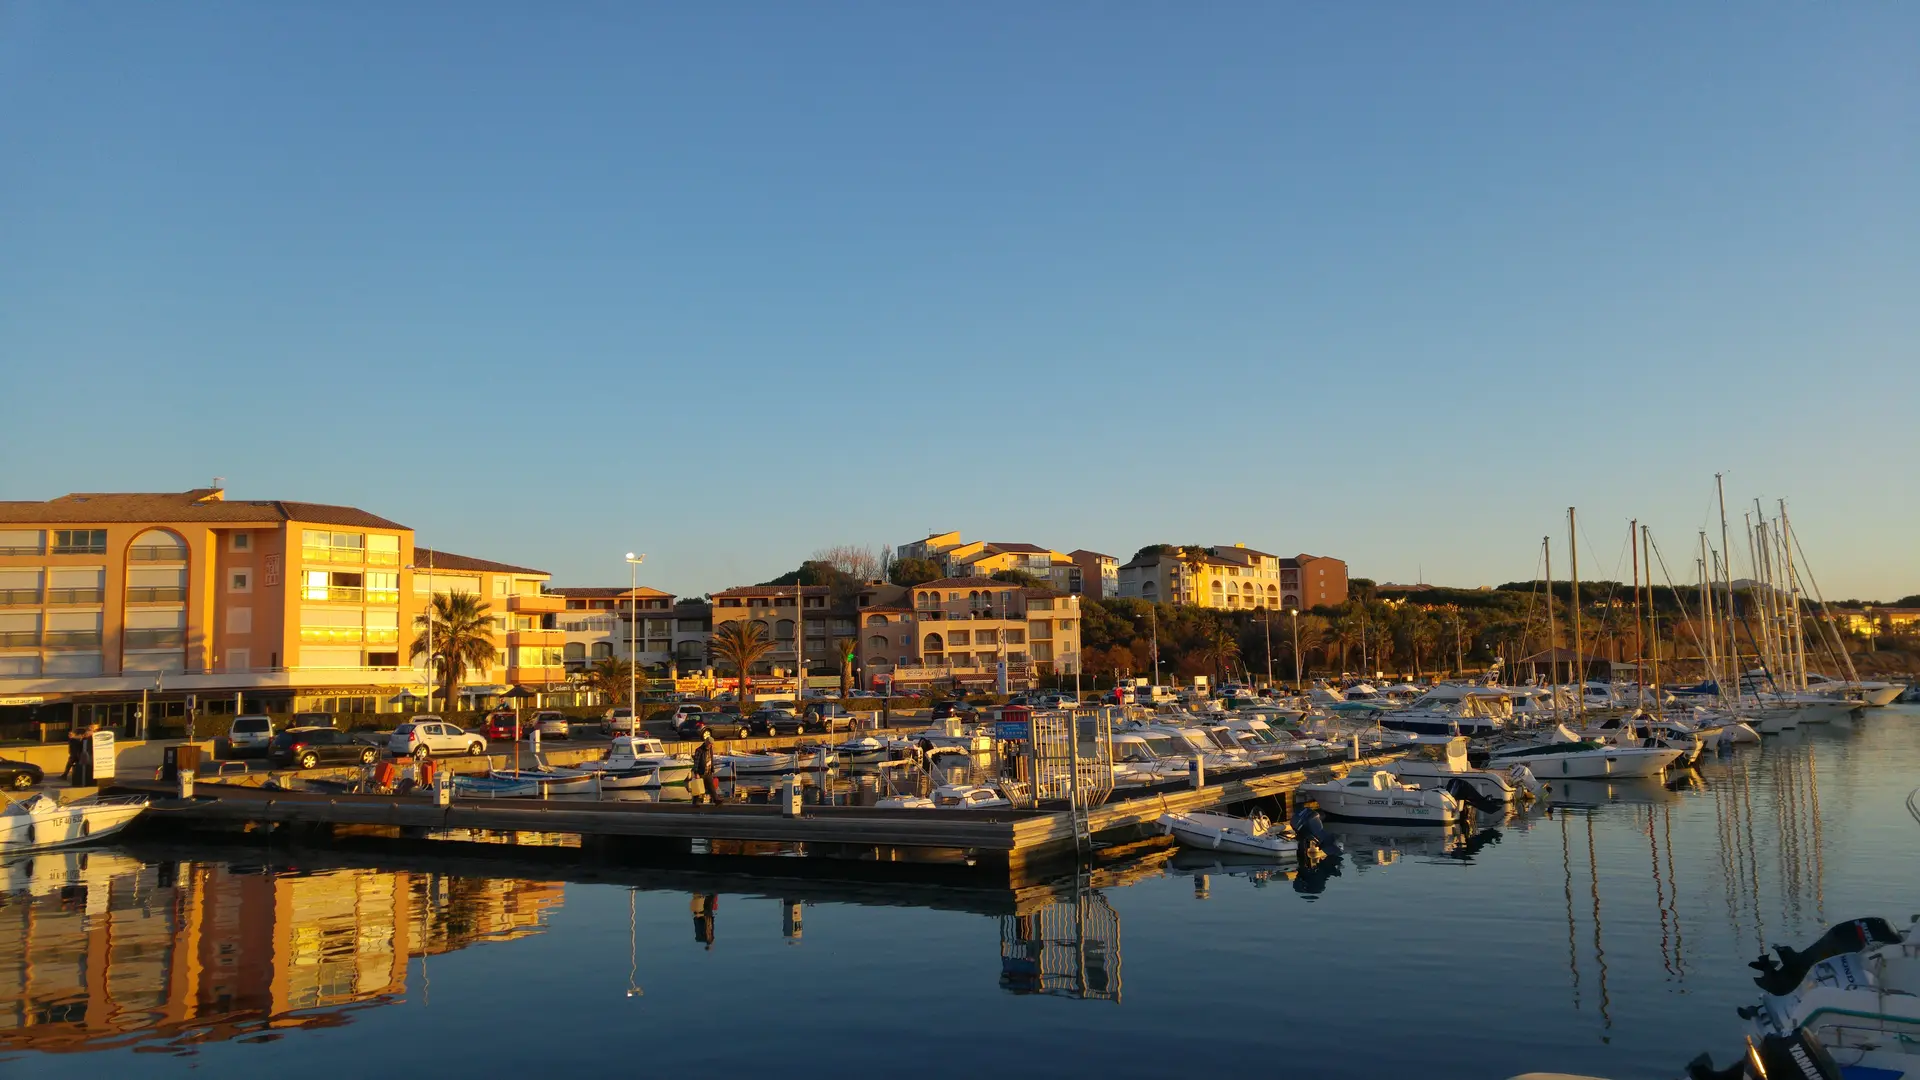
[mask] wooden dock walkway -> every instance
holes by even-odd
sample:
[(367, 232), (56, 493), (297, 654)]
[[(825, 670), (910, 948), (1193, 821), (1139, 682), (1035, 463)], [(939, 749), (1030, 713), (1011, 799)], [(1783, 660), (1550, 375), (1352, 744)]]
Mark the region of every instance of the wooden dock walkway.
[[(969, 863), (1014, 870), (1034, 862), (1076, 858), (1081, 846), (1075, 835), (1073, 815), (1065, 809), (906, 810), (807, 804), (790, 817), (773, 804), (725, 803), (718, 805), (529, 798), (459, 799), (440, 807), (430, 797), (341, 794), (200, 782), (192, 799), (172, 799), (168, 787), (154, 783), (124, 783), (117, 790), (157, 797), (141, 828), (148, 836), (278, 829), (307, 841), (323, 841), (339, 830), (420, 839), (436, 834), (468, 832), (570, 834), (581, 838), (581, 846), (613, 856), (688, 853), (696, 841), (775, 845), (780, 852), (894, 861), (946, 860), (961, 852)], [(1327, 758), (1233, 772), (1199, 788), (1170, 783), (1137, 794), (1124, 790), (1086, 815), (1089, 835), (1096, 842), (1127, 842), (1155, 830), (1163, 813), (1223, 806), (1286, 795), (1309, 775), (1336, 775), (1385, 761), (1390, 754)]]

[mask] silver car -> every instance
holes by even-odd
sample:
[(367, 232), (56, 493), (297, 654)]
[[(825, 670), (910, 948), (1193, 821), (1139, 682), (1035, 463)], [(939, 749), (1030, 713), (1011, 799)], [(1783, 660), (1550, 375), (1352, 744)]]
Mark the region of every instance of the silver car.
[(234, 756), (265, 756), (275, 734), (271, 718), (265, 715), (253, 714), (242, 714), (234, 718), (227, 737), (228, 753)]

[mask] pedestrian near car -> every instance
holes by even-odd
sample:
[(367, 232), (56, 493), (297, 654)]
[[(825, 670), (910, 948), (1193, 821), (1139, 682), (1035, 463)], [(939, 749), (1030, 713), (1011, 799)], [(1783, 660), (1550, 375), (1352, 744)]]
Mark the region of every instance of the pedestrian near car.
[(695, 773), (701, 778), (705, 795), (708, 800), (717, 803), (717, 781), (715, 772), (714, 749), (712, 731), (702, 729), (701, 744), (695, 749), (692, 760)]
[(71, 728), (67, 737), (67, 760), (60, 778), (78, 784), (78, 771), (82, 763), (83, 745), (86, 738), (81, 728)]

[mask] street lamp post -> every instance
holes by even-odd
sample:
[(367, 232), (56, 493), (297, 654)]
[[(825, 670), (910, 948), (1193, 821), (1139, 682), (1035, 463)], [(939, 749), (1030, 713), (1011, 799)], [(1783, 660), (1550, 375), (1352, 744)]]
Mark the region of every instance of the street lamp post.
[(1292, 648), (1296, 671), (1295, 690), (1298, 691), (1302, 683), (1302, 663), (1299, 646), (1298, 631), (1298, 609), (1289, 609), (1292, 628)]
[[(433, 714), (433, 694), (435, 687), (434, 673), (435, 669), (434, 640), (433, 632), (435, 619), (433, 604), (433, 551), (429, 548), (427, 570), (428, 598), (426, 614), (427, 618), (426, 636), (427, 640), (425, 675), (427, 686), (427, 714)], [(417, 564), (407, 564), (406, 569), (417, 573), (420, 568)]]
[(637, 699), (637, 672), (638, 664), (637, 641), (637, 572), (646, 555), (629, 552), (624, 556), (631, 570), (630, 605), (630, 675), (629, 702), (630, 718), (633, 723), (633, 734), (639, 734), (639, 713)]
[(1267, 609), (1263, 614), (1263, 627), (1265, 634), (1266, 678), (1267, 687), (1271, 690), (1273, 683), (1273, 671), (1271, 637), (1271, 609)]

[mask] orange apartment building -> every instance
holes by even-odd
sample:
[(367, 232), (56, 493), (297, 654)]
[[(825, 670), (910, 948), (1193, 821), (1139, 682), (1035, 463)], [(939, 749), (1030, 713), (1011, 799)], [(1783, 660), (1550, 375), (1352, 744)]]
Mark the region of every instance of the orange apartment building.
[(546, 572), (417, 548), (410, 528), (357, 508), (281, 500), (229, 500), (219, 487), (175, 493), (76, 493), (45, 501), (0, 501), (0, 717), (30, 708), (38, 719), (53, 720), (71, 703), (73, 719), (118, 722), (145, 691), (178, 710), (190, 695), (214, 704), (244, 695), (246, 708), (379, 709), (400, 690), (423, 692), (425, 669), (408, 655), (415, 620), (432, 592), (471, 591), (488, 601), (498, 627), (499, 667), (467, 675), (472, 684), (563, 684), (562, 635), (554, 621), (565, 601), (545, 592)]
[(985, 685), (996, 680), (999, 662), (1006, 661), (1011, 682), (1024, 686), (1031, 674), (1072, 673), (1079, 660), (1081, 631), (1079, 597), (1050, 589), (1028, 589), (987, 577), (958, 577), (932, 581), (911, 587), (900, 598), (862, 608), (858, 658), (867, 679), (886, 674), (898, 685), (947, 681), (957, 684)]

